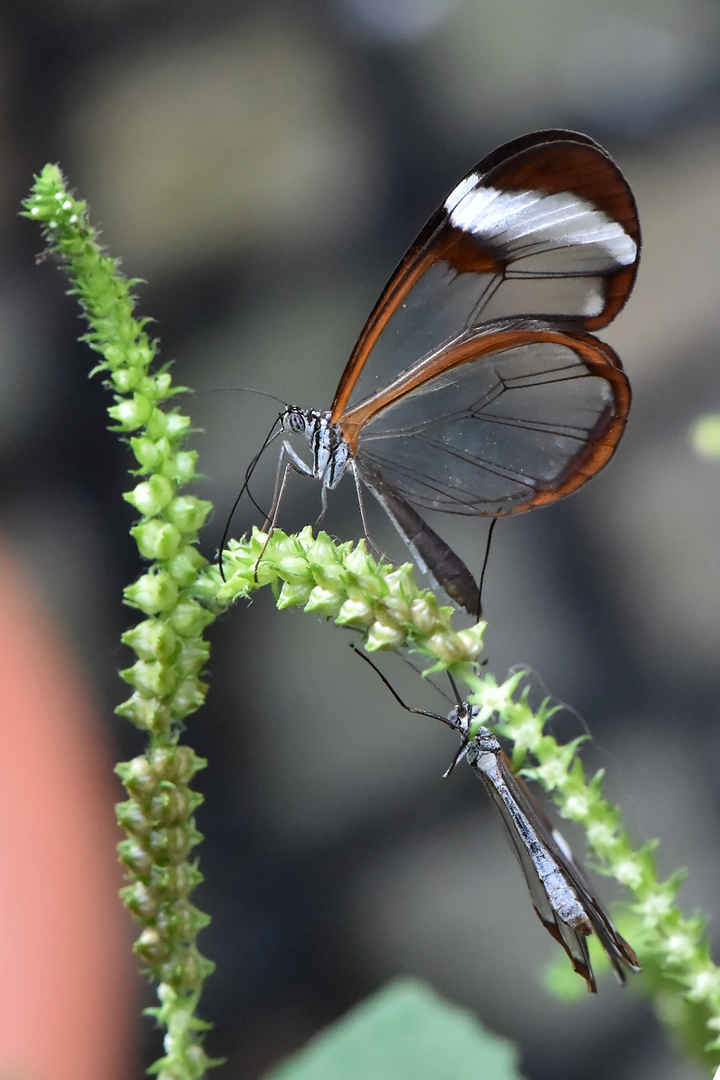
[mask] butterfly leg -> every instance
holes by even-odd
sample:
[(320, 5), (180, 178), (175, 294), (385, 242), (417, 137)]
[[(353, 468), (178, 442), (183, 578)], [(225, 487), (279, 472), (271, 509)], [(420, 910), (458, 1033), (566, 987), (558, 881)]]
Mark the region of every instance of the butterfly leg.
[(324, 519), (327, 509), (327, 488), (324, 483), (321, 488), (321, 510), (314, 523), (314, 528), (317, 529)]
[[(299, 456), (288, 442), (284, 440), (279, 456), (273, 498), (270, 511), (263, 525), (263, 531), (267, 533), (267, 538), (257, 558), (254, 571), (254, 577), (256, 582), (258, 577), (258, 568), (268, 544), (276, 526), (280, 507), (290, 471), (303, 475), (313, 477), (313, 470)], [(323, 498), (325, 493), (323, 488)]]
[(313, 476), (313, 469), (301, 459), (289, 442), (283, 441), (278, 461), (273, 497), (270, 511), (267, 516), (263, 525), (263, 531), (273, 531), (276, 525), (280, 505), (287, 481), (288, 475), (291, 470), (301, 475)]
[(363, 491), (362, 486), (358, 472), (353, 461), (352, 468), (358, 502), (361, 521), (365, 538), (373, 551), (379, 559), (386, 558), (385, 554), (374, 541), (369, 531), (365, 509)]

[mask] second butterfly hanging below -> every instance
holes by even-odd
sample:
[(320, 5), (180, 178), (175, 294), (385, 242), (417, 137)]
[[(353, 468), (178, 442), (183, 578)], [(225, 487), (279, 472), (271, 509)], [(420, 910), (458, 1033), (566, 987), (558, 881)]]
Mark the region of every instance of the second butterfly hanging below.
[(624, 305), (634, 282), (640, 246), (639, 226), (633, 194), (612, 158), (588, 136), (566, 131), (541, 131), (521, 137), (495, 150), (463, 178), (428, 222), (393, 273), (365, 325), (340, 380), (329, 412), (288, 406), (279, 417), (280, 431), (304, 434), (312, 449), (312, 464), (304, 462), (287, 440), (283, 443), (273, 515), (289, 468), (321, 480), (323, 501), (348, 469), (379, 500), (418, 562), (457, 603), (476, 616), (479, 602), (477, 584), (464, 563), (421, 517), (417, 509), (496, 517), (543, 506), (577, 490), (609, 461), (624, 430), (632, 395), (615, 351), (589, 333), (608, 324)]

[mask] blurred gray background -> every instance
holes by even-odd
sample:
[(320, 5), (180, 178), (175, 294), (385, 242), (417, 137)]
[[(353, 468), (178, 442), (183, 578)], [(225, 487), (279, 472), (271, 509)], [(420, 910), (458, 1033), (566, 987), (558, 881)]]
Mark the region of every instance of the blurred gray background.
[[(114, 672), (131, 661), (117, 637), (134, 619), (119, 595), (140, 567), (127, 531), (133, 512), (121, 499), (131, 455), (105, 428), (103, 387), (86, 379), (93, 357), (75, 338), (82, 327), (53, 263), (34, 266), (39, 234), (16, 214), (33, 176), (47, 160), (60, 162), (128, 275), (147, 279), (138, 292), (178, 381), (211, 392), (189, 400), (205, 479), (196, 489), (218, 508), (202, 542), (212, 558), (246, 466), (278, 412), (273, 402), (226, 388), (252, 386), (305, 406), (326, 408), (363, 321), (404, 248), (461, 175), (494, 146), (537, 127), (575, 127), (606, 145), (637, 194), (644, 245), (637, 285), (625, 311), (604, 335), (621, 355), (635, 392), (629, 426), (612, 465), (580, 493), (553, 508), (498, 523), (486, 584), (488, 666), (501, 678), (516, 663), (534, 668), (535, 702), (547, 693), (571, 706), (553, 722), (558, 736), (594, 735), (582, 753), (590, 769), (601, 767), (638, 843), (659, 835), (662, 873), (688, 865), (683, 907), (715, 913), (720, 895), (718, 721), (720, 465), (698, 459), (687, 439), (694, 418), (720, 406), (718, 242), (720, 238), (720, 6), (712, 0), (615, 0), (594, 5), (584, 0), (327, 0), (323, 3), (51, 2), (28, 1), (0, 10), (0, 200), (0, 528), (74, 647), (120, 758), (139, 752), (141, 739), (111, 712), (125, 693)], [(238, 606), (213, 629), (210, 705), (190, 722), (189, 740), (205, 756), (201, 906), (214, 917), (200, 944), (218, 964), (201, 1011), (216, 1024), (207, 1048), (228, 1060), (216, 1077), (251, 1079), (396, 973), (415, 973), (519, 1043), (529, 1080), (663, 1077), (688, 1080), (707, 1073), (676, 1059), (646, 1005), (605, 977), (598, 997), (564, 1005), (541, 989), (542, 967), (558, 951), (532, 911), (520, 874), (478, 784), (465, 768), (441, 783), (456, 743), (440, 725), (402, 712), (370, 670), (346, 647), (351, 636), (299, 613), (277, 614), (268, 594)], [(362, 534), (352, 485), (335, 491), (324, 527), (344, 540)], [(295, 477), (281, 519), (287, 529), (315, 521), (319, 486)], [(448, 706), (393, 656), (383, 669), (411, 703), (445, 712)], [(444, 521), (441, 529), (476, 569), (481, 562), (487, 523)], [(261, 503), (269, 502), (274, 464), (270, 454), (253, 487)], [(372, 507), (373, 535), (400, 559), (406, 557)], [(260, 520), (248, 502), (235, 518), (234, 536)], [(149, 1063), (161, 1050), (148, 1021), (141, 1023)], [(612, 899), (612, 885), (600, 878), (597, 892)]]

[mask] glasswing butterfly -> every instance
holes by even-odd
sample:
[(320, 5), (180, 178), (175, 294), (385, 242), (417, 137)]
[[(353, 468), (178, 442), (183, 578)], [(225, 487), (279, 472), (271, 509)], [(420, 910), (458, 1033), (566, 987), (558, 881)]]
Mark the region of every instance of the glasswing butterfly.
[(524, 875), (534, 908), (541, 922), (567, 953), (574, 970), (584, 978), (590, 992), (596, 993), (596, 982), (590, 961), (587, 938), (595, 932), (620, 983), (626, 982), (624, 966), (633, 972), (641, 969), (635, 952), (616, 929), (600, 903), (593, 894), (564, 837), (550, 822), (535, 802), (526, 784), (514, 772), (495, 735), (483, 726), (471, 734), (473, 721), (479, 710), (462, 701), (446, 718), (438, 716), (460, 733), (463, 743), (456, 760), (464, 757), (484, 784), (506, 828)]
[(461, 734), (461, 747), (445, 774), (449, 775), (459, 761), (465, 758), (488, 792), (502, 820), (524, 875), (534, 908), (541, 922), (566, 952), (575, 971), (584, 978), (590, 993), (597, 993), (596, 979), (591, 965), (587, 939), (594, 932), (598, 938), (620, 983), (626, 982), (625, 968), (639, 972), (640, 966), (634, 950), (619, 933), (594, 895), (563, 836), (552, 825), (537, 804), (524, 781), (516, 775), (496, 736), (487, 728), (474, 722), (480, 709), (461, 700), (451, 676), (451, 683), (458, 702), (447, 716), (408, 706), (372, 661), (353, 646), (354, 650), (374, 669), (401, 706), (409, 712), (434, 718)]
[(634, 195), (610, 155), (589, 137), (569, 131), (548, 130), (528, 134), (497, 148), (459, 182), (428, 222), (396, 268), (369, 317), (340, 379), (331, 408), (327, 413), (288, 405), (279, 417), (280, 432), (304, 434), (311, 446), (312, 464), (306, 463), (285, 439), (279, 462), (271, 524), (290, 469), (315, 477), (322, 483), (322, 502), (349, 469), (354, 475), (362, 510), (362, 483), (378, 498), (424, 572), (429, 572), (452, 599), (474, 616), (480, 612), (477, 582), (460, 558), (424, 521), (417, 509), (496, 517), (544, 506), (577, 490), (609, 461), (624, 430), (631, 401), (630, 386), (615, 351), (589, 333), (607, 325), (624, 305), (634, 282), (641, 244)]

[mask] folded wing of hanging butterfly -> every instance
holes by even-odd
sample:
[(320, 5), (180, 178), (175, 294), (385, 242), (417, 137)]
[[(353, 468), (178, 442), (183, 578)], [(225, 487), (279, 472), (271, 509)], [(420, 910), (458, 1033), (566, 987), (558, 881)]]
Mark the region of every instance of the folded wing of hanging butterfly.
[[(563, 837), (553, 827), (535, 802), (523, 780), (515, 775), (496, 737), (487, 728), (481, 728), (466, 744), (466, 758), (486, 787), (503, 822), (524, 874), (535, 910), (542, 923), (565, 950), (575, 971), (585, 979), (590, 992), (596, 993), (596, 981), (591, 965), (587, 939), (594, 931), (606, 953), (618, 981), (624, 984), (627, 970), (637, 971), (641, 968), (634, 950), (619, 933), (590, 888)], [(469, 728), (469, 707), (463, 703), (464, 715), (459, 708), (457, 728), (466, 739)]]

